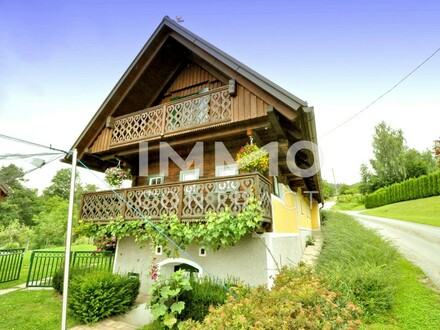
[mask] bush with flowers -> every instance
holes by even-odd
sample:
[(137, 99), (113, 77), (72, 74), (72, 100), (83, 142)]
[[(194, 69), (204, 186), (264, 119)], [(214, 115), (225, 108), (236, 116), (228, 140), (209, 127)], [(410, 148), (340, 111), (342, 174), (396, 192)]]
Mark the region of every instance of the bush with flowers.
[(97, 251), (109, 251), (114, 252), (116, 248), (116, 238), (115, 236), (111, 236), (107, 234), (105, 234), (101, 236), (96, 238), (94, 242), (94, 246), (95, 244), (97, 248)]
[(112, 168), (108, 168), (105, 172), (105, 181), (111, 186), (116, 188), (120, 188), (122, 184), (123, 180), (128, 180), (132, 178), (132, 176), (129, 170), (126, 170), (119, 167), (110, 167)]
[(240, 169), (246, 172), (257, 172), (263, 174), (268, 170), (269, 166), (269, 157), (268, 153), (265, 149), (261, 148), (254, 144), (247, 143), (245, 146), (241, 147), (239, 151), (236, 156), (237, 163)]

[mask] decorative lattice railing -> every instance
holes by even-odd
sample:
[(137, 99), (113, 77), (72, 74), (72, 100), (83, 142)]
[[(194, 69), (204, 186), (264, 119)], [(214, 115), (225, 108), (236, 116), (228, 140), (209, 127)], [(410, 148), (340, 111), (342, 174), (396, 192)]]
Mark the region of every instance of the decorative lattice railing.
[(119, 117), (114, 118), (113, 126), (110, 145), (111, 147), (174, 133), (184, 130), (188, 130), (225, 122), (230, 121), (232, 117), (231, 99), (227, 87), (223, 87), (198, 95), (189, 97)]
[(175, 213), (183, 221), (202, 221), (208, 211), (220, 212), (228, 206), (234, 214), (241, 212), (246, 206), (250, 197), (255, 196), (261, 203), (265, 213), (265, 222), (271, 222), (271, 185), (265, 177), (256, 173), (225, 177), (220, 177), (142, 187), (138, 187), (116, 190), (118, 194), (126, 200), (132, 207), (128, 206), (111, 191), (83, 194), (80, 218), (84, 220), (97, 221), (108, 221), (121, 216), (126, 220), (141, 218), (138, 212), (154, 220), (160, 220), (162, 214)]

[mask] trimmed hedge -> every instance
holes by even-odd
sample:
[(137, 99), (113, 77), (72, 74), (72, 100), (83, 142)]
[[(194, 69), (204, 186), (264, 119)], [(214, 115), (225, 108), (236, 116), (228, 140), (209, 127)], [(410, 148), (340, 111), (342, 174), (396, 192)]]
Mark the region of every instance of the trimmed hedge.
[(68, 305), (72, 314), (75, 318), (83, 323), (93, 323), (113, 315), (121, 314), (129, 310), (134, 303), (139, 291), (140, 282), (138, 277), (131, 277), (105, 272), (94, 272), (83, 275), (74, 276), (69, 286), (69, 300)]
[[(64, 270), (65, 269), (61, 268), (59, 270), (54, 273), (52, 280), (52, 286), (56, 292), (57, 292), (62, 295), (63, 294), (64, 274)], [(80, 269), (70, 269), (69, 274), (69, 283), (75, 276), (82, 275), (83, 275), (90, 271), (90, 269), (78, 268)]]
[(372, 193), (365, 196), (365, 208), (373, 208), (389, 204), (410, 200), (440, 195), (440, 171), (437, 172), (414, 179), (414, 178), (409, 179), (400, 183), (396, 183), (390, 186), (379, 189)]

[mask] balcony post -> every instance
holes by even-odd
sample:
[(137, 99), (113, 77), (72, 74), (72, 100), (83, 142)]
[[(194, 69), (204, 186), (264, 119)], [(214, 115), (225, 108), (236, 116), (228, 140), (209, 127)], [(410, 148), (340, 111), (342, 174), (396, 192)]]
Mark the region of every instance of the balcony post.
[(165, 131), (166, 123), (167, 113), (166, 115), (167, 109), (167, 107), (165, 103), (163, 106), (163, 110), (161, 130), (161, 135), (163, 138)]
[(178, 216), (180, 220), (181, 221), (182, 221), (183, 211), (183, 207), (184, 189), (184, 185), (185, 184), (181, 183), (179, 185), (179, 199), (178, 212)]
[(255, 173), (254, 176), (254, 194), (255, 198), (259, 200), (261, 198), (260, 191), (260, 175), (257, 173)]
[(122, 198), (123, 196), (124, 201), (120, 201), (122, 202), (121, 215), (124, 220), (125, 220), (126, 206), (126, 202), (130, 203), (131, 206), (133, 204), (128, 201), (127, 200), (127, 191), (125, 188), (124, 190), (121, 194)]

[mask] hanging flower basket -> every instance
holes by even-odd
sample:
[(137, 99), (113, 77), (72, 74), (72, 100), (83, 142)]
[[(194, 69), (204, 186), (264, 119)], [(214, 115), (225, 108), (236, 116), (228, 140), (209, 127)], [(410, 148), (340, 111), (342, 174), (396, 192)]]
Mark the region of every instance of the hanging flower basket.
[(257, 172), (263, 174), (269, 169), (269, 157), (268, 153), (265, 149), (261, 148), (254, 144), (247, 144), (241, 148), (237, 154), (236, 159), (238, 165), (241, 170), (245, 172)]
[(125, 170), (119, 167), (111, 167), (113, 168), (108, 168), (105, 172), (105, 181), (110, 185), (115, 188), (120, 188), (122, 184), (123, 180), (129, 180), (133, 177), (132, 176), (129, 170)]

